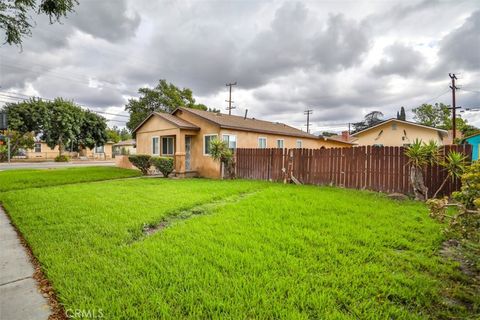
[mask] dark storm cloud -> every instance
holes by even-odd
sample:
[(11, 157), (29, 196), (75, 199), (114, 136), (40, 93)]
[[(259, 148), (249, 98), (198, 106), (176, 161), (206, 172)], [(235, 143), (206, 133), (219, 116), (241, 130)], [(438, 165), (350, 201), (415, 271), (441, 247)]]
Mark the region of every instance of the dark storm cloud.
[(379, 63), (372, 68), (372, 72), (376, 75), (381, 76), (395, 75), (406, 76), (410, 75), (417, 71), (423, 63), (424, 59), (421, 53), (401, 43), (396, 43), (389, 46), (384, 49), (384, 57), (379, 62)]
[(133, 37), (137, 28), (140, 24), (141, 18), (138, 13), (133, 13), (131, 17), (127, 15), (127, 4), (125, 0), (105, 1), (97, 0), (95, 1), (80, 1), (79, 6), (75, 8), (75, 13), (69, 18), (74, 26), (80, 30), (93, 36), (113, 42)]
[(465, 21), (463, 25), (449, 33), (441, 40), (438, 52), (439, 62), (430, 75), (433, 77), (444, 77), (446, 73), (453, 72), (459, 73), (463, 71), (467, 72), (480, 71), (480, 10), (477, 10), (470, 15)]

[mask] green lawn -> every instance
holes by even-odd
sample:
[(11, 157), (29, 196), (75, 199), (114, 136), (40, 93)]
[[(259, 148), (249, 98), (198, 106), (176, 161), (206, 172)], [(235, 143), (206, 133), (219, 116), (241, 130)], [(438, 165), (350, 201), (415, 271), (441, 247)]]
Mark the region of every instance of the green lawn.
[(115, 167), (78, 167), (74, 168), (51, 169), (31, 170), (16, 170), (0, 171), (0, 192), (5, 191), (29, 188), (38, 187), (45, 187), (55, 185), (73, 184), (83, 182), (107, 180), (121, 178), (135, 177), (140, 175), (140, 171), (123, 169)]
[[(413, 202), (396, 202), (374, 193), (323, 187), (286, 185), (251, 181), (234, 181), (150, 179), (131, 179), (19, 190), (0, 193), (0, 200), (30, 245), (66, 309), (102, 310), (106, 319), (202, 318), (263, 319), (421, 319), (439, 316), (443, 290), (448, 284), (447, 278), (458, 275), (454, 264), (438, 257), (442, 226), (430, 218), (424, 206)], [(144, 236), (142, 228), (166, 222), (168, 226), (157, 233)], [(179, 215), (185, 219), (171, 220)]]

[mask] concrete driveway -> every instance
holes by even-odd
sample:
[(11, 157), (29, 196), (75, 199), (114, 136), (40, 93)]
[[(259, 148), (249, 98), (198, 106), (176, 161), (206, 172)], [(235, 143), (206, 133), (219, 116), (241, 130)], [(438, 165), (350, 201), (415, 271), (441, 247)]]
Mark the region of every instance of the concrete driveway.
[(77, 167), (100, 166), (115, 166), (115, 161), (73, 161), (68, 163), (46, 162), (20, 162), (4, 163), (0, 163), (0, 171), (6, 170), (25, 169), (41, 169), (60, 168)]

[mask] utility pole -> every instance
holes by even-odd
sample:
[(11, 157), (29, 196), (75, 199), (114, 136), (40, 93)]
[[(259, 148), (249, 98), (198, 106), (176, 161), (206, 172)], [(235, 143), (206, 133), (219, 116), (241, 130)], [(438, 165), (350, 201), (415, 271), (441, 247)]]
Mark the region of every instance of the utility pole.
[(233, 107), (232, 104), (235, 101), (232, 101), (232, 86), (238, 85), (237, 84), (237, 82), (233, 82), (235, 83), (229, 83), (225, 85), (228, 87), (229, 87), (229, 100), (224, 100), (229, 103), (227, 110), (229, 111), (229, 115), (231, 115), (231, 110), (236, 108), (237, 107)]
[(314, 113), (312, 109), (306, 109), (308, 110), (304, 111), (304, 114), (307, 115), (307, 125), (306, 123), (307, 129), (307, 133), (310, 133), (309, 126), (310, 128), (310, 114)]
[(452, 91), (452, 108), (448, 108), (452, 110), (452, 142), (453, 144), (456, 137), (456, 109), (458, 109), (461, 107), (456, 107), (456, 96), (455, 96), (457, 88), (455, 84), (455, 80), (457, 80), (457, 78), (455, 74), (450, 74), (449, 72), (449, 76), (451, 79), (451, 85), (450, 87)]

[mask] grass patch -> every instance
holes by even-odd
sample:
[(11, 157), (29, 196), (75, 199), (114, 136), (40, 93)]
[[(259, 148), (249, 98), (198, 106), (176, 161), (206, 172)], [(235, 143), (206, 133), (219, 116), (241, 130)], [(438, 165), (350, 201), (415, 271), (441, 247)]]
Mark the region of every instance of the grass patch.
[(58, 185), (72, 184), (84, 182), (107, 180), (140, 176), (140, 172), (136, 170), (131, 170), (114, 167), (78, 167), (74, 168), (63, 168), (53, 169), (31, 170), (16, 170), (0, 171), (0, 192), (30, 188), (43, 187)]
[[(420, 203), (393, 201), (374, 193), (323, 187), (285, 185), (251, 181), (236, 181), (135, 179), (21, 190), (0, 194), (0, 199), (41, 263), (66, 309), (102, 310), (107, 319), (197, 318), (223, 318), (346, 319), (369, 318), (420, 319), (434, 317), (442, 302), (441, 291), (448, 283), (448, 276), (458, 276), (455, 263), (443, 260), (437, 253), (443, 239), (440, 224), (429, 218), (426, 208)], [(175, 223), (159, 232), (146, 236), (143, 232), (145, 226), (155, 226), (176, 216)]]

